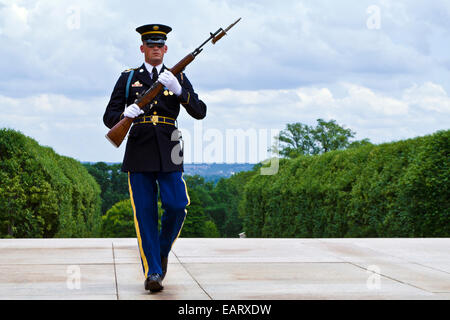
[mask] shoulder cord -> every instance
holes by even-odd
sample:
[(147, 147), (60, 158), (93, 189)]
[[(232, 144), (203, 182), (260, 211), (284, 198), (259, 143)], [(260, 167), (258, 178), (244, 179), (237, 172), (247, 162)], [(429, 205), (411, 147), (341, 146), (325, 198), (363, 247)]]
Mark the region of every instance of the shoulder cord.
[(129, 90), (132, 78), (135, 70), (133, 69), (132, 69), (129, 74), (126, 87), (126, 96), (125, 94), (126, 100), (126, 104), (127, 106), (127, 102), (129, 95)]

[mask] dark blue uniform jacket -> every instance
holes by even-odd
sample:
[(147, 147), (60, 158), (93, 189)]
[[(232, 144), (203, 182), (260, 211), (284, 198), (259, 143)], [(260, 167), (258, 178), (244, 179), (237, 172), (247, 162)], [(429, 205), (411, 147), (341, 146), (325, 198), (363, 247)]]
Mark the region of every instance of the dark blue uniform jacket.
[[(171, 135), (177, 127), (169, 124), (138, 123), (132, 125), (128, 136), (122, 168), (123, 172), (162, 172), (183, 171), (183, 162), (178, 160), (173, 161), (171, 156), (172, 150), (180, 150), (180, 141), (177, 134)], [(181, 105), (185, 108), (189, 115), (196, 119), (203, 119), (206, 115), (206, 105), (199, 99), (187, 77), (183, 72), (176, 76), (182, 88), (182, 94), (178, 97), (174, 94), (164, 94), (164, 88), (155, 99), (156, 103), (150, 111), (148, 105), (143, 109), (146, 113), (139, 117), (155, 115), (168, 117), (174, 119), (178, 117)], [(115, 86), (103, 117), (104, 124), (110, 129), (122, 119), (125, 106), (133, 104), (138, 93), (142, 93), (150, 87), (153, 82), (150, 75), (144, 64), (135, 70), (129, 86), (129, 95), (126, 102), (126, 87), (130, 70), (124, 71), (119, 78)], [(167, 68), (163, 65), (161, 73)], [(182, 158), (182, 151), (178, 153)]]

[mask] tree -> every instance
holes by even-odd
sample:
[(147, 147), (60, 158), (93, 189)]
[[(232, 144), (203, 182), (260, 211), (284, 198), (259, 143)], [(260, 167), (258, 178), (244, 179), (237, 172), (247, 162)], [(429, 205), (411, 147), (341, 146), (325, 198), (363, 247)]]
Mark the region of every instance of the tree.
[(187, 215), (184, 222), (180, 236), (181, 237), (209, 237), (207, 238), (217, 237), (219, 233), (214, 223), (205, 212), (201, 201), (195, 189), (189, 190), (190, 204), (187, 208)]
[(187, 186), (190, 199), (190, 204), (187, 208), (188, 215), (187, 216), (180, 237), (204, 237), (213, 238), (221, 236), (214, 220), (210, 213), (209, 208), (215, 205), (214, 200), (211, 195), (211, 189), (212, 191), (215, 185), (211, 182), (205, 182), (204, 178), (198, 175), (190, 176), (185, 174), (184, 178)]
[(356, 133), (337, 124), (335, 120), (325, 121), (322, 119), (317, 119), (317, 124), (315, 127), (300, 123), (287, 124), (286, 129), (282, 130), (276, 138), (276, 143), (272, 148), (273, 151), (277, 151), (283, 157), (290, 158), (294, 158), (300, 155), (316, 155), (335, 150), (345, 149), (351, 146), (355, 147), (369, 143), (369, 139), (365, 139), (359, 142), (358, 141), (350, 142), (350, 138), (353, 138)]
[(365, 139), (354, 141), (349, 144), (348, 149), (352, 148), (356, 148), (373, 144), (368, 140), (370, 139), (366, 138)]
[(313, 154), (319, 154), (335, 150), (339, 150), (347, 148), (350, 143), (349, 139), (354, 137), (355, 133), (349, 129), (345, 129), (345, 128), (337, 124), (335, 120), (331, 120), (327, 122), (322, 119), (317, 119), (318, 125), (312, 130), (317, 149), (316, 147), (317, 152)]
[(121, 171), (121, 164), (115, 164), (109, 165), (103, 162), (98, 162), (94, 164), (85, 163), (84, 166), (97, 182), (99, 184), (101, 191), (102, 206), (101, 211), (103, 215), (115, 204), (120, 201), (129, 198), (128, 183), (128, 178), (127, 174)]
[[(103, 223), (102, 227), (102, 236), (105, 237), (119, 238), (126, 237), (136, 237), (134, 214), (130, 198), (122, 200), (113, 205), (106, 213), (102, 218)], [(163, 212), (160, 201), (158, 201), (158, 229), (161, 225), (161, 216)]]
[(102, 218), (103, 222), (102, 229), (102, 236), (105, 237), (117, 238), (126, 237), (136, 237), (134, 221), (134, 215), (130, 199), (126, 199), (128, 200), (123, 200), (113, 205), (106, 213)]
[(244, 190), (245, 186), (250, 179), (259, 172), (260, 166), (254, 166), (254, 168), (250, 171), (239, 172), (228, 178), (223, 178), (218, 181), (211, 193), (215, 203), (204, 210), (208, 212), (218, 227), (219, 230), (222, 237), (237, 237), (243, 230), (243, 216), (246, 214), (240, 210), (242, 199), (243, 201)]
[[(313, 127), (300, 123), (295, 123), (291, 124), (287, 124), (287, 128), (281, 131), (279, 135), (275, 138), (277, 144), (273, 147), (274, 151), (278, 151), (281, 156), (290, 158), (294, 158), (300, 155), (309, 154), (316, 154), (317, 152), (314, 141), (313, 131)], [(276, 145), (279, 145), (278, 149)]]

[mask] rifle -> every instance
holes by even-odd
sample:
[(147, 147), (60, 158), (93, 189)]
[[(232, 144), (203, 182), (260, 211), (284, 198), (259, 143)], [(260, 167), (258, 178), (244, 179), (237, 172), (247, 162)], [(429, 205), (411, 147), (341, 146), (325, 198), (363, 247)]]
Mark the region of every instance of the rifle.
[[(240, 18), (225, 29), (220, 28), (214, 33), (210, 33), (210, 37), (192, 52), (187, 55), (172, 68), (168, 69), (175, 75), (183, 71), (188, 64), (190, 64), (201, 51), (203, 46), (212, 39), (212, 43), (214, 44), (224, 36), (228, 30), (229, 30), (242, 19)], [(133, 118), (125, 117), (106, 133), (106, 138), (117, 148), (120, 146), (128, 132), (133, 122)], [(150, 88), (135, 100), (135, 103), (142, 109), (152, 101), (159, 93), (163, 89), (163, 85), (159, 81), (155, 81)], [(153, 106), (153, 102), (150, 107), (150, 110)]]

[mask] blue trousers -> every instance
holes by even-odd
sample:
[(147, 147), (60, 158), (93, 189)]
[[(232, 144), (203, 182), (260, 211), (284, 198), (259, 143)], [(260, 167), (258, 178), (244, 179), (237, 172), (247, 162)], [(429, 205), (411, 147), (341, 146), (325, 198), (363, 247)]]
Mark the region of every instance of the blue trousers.
[[(180, 233), (187, 214), (186, 208), (190, 203), (189, 197), (186, 184), (182, 176), (183, 172), (179, 171), (166, 173), (160, 172), (155, 173), (151, 172), (129, 172), (128, 177), (129, 189), (131, 202), (133, 209), (135, 226), (144, 275), (146, 277), (153, 273), (162, 274), (161, 261), (161, 256), (168, 257), (170, 251), (173, 245)], [(163, 211), (160, 230), (158, 230), (158, 184)]]

